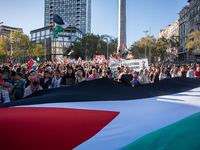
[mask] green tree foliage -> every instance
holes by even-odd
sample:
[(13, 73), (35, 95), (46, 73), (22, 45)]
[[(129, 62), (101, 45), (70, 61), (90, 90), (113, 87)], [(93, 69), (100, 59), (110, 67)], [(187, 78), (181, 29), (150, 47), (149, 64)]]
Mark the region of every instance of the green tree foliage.
[(189, 52), (190, 49), (196, 49), (192, 52), (195, 53), (200, 54), (200, 31), (196, 30), (196, 31), (189, 34), (188, 35), (187, 43), (185, 47), (185, 50), (186, 48)]
[(89, 58), (93, 58), (94, 55), (105, 55), (106, 58), (107, 56), (107, 39), (108, 41), (108, 53), (111, 54), (112, 52), (117, 50), (117, 39), (107, 35), (102, 35), (86, 34), (82, 39), (78, 39), (76, 40), (73, 48), (74, 52), (73, 54), (76, 59), (80, 56), (83, 59), (85, 59), (87, 55), (89, 60)]
[(5, 61), (7, 61), (7, 57), (10, 53), (9, 54), (10, 46), (10, 37), (5, 36), (2, 40), (1, 42), (0, 40), (0, 46), (2, 54), (1, 52), (0, 55), (6, 56), (5, 57)]
[[(157, 40), (154, 36), (147, 36), (146, 39), (147, 55), (145, 56), (149, 57), (149, 49), (151, 44), (151, 59), (153, 62), (159, 60), (164, 61), (168, 60), (170, 56), (167, 52), (168, 47), (169, 48), (173, 48), (177, 50), (180, 45), (179, 44), (178, 37), (176, 37), (174, 36), (169, 39), (167, 39), (163, 37)], [(138, 41), (133, 44), (132, 43), (131, 49), (133, 52), (134, 58), (138, 59), (143, 58), (144, 58), (145, 54), (145, 38), (143, 37)]]
[[(43, 55), (44, 53), (44, 47), (43, 49), (42, 45), (37, 44), (33, 44), (30, 40), (28, 36), (23, 34), (23, 33), (16, 31), (15, 30), (12, 34), (12, 47), (14, 55), (16, 58), (23, 57), (21, 56), (26, 57), (30, 55), (31, 57)], [(8, 55), (9, 57), (11, 54), (11, 40), (10, 36), (5, 36), (0, 43), (0, 51), (2, 51), (2, 53), (0, 53), (0, 55), (5, 55), (5, 61)]]

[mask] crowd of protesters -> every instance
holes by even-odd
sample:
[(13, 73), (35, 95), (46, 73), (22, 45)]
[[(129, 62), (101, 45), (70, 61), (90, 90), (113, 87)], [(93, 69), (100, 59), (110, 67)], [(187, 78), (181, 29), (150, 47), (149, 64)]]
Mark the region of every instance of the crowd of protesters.
[(108, 78), (113, 80), (117, 82), (121, 82), (130, 86), (134, 87), (139, 85), (153, 83), (158, 82), (167, 78), (184, 77), (192, 78), (196, 79), (200, 79), (200, 64), (169, 64), (167, 65), (162, 63), (150, 64), (148, 69), (144, 67), (138, 72), (133, 70), (126, 66), (122, 66), (117, 68), (117, 70), (111, 71), (107, 64), (97, 64), (86, 62), (88, 63), (78, 64), (74, 63), (66, 64), (55, 64), (50, 62), (48, 63), (44, 63), (38, 64), (38, 71), (32, 71), (34, 70), (28, 72), (28, 64), (17, 64), (13, 66), (8, 64), (0, 64), (0, 103), (14, 101), (22, 99), (30, 95), (39, 90), (42, 90), (54, 88), (65, 87), (77, 84), (84, 81), (88, 81), (97, 79), (102, 78)]

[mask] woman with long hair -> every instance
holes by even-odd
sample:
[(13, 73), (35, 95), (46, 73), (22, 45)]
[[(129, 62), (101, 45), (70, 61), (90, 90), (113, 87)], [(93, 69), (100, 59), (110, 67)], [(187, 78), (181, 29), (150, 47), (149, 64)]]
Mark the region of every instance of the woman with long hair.
[(84, 70), (83, 69), (79, 69), (77, 72), (76, 84), (81, 82), (85, 81), (84, 72)]
[(65, 87), (70, 86), (75, 84), (75, 72), (73, 68), (74, 67), (69, 66), (67, 69), (67, 70), (66, 74), (62, 77), (60, 84), (61, 87)]

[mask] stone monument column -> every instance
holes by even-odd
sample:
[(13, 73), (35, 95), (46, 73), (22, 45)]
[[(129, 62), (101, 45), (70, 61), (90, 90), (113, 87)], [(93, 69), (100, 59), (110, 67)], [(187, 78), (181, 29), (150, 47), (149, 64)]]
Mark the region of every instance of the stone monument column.
[(121, 54), (122, 52), (123, 43), (126, 47), (126, 0), (119, 0), (119, 10), (118, 25), (118, 47), (117, 52)]

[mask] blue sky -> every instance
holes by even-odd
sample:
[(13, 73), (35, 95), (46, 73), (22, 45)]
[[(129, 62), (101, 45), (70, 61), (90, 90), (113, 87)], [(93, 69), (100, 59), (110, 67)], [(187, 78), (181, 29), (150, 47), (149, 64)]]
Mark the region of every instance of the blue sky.
[[(168, 25), (175, 21), (179, 17), (178, 14), (183, 7), (188, 4), (186, 0), (127, 0), (127, 45), (130, 45), (144, 36), (143, 30), (149, 30), (150, 26), (152, 29), (152, 35), (155, 35), (157, 38), (159, 30), (164, 28)], [(43, 27), (44, 23), (44, 0), (0, 0), (0, 22), (3, 21), (5, 25), (23, 28), (25, 34), (30, 34), (30, 30), (32, 30)], [(117, 38), (118, 34), (118, 0), (92, 0), (92, 33), (97, 34), (107, 34)]]

